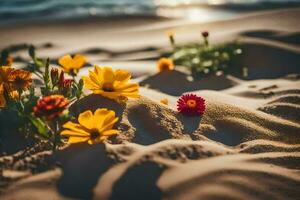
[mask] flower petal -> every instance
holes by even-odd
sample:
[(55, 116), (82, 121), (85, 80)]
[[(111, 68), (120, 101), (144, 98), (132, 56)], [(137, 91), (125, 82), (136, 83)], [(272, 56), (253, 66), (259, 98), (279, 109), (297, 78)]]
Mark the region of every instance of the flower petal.
[(71, 137), (68, 139), (68, 143), (71, 144), (76, 143), (85, 142), (89, 140), (89, 137), (72, 137), (74, 136)]
[(84, 83), (84, 87), (87, 89), (91, 90), (95, 90), (99, 88), (99, 86), (88, 77), (82, 77)]
[(86, 57), (82, 56), (84, 55), (77, 54), (73, 57), (74, 65), (73, 67), (76, 69), (78, 69), (82, 67), (86, 62)]
[(127, 82), (129, 79), (130, 81), (131, 75), (128, 71), (119, 69), (115, 71), (115, 79), (118, 81), (123, 82)]
[[(65, 130), (61, 132), (61, 135), (67, 135), (65, 136), (69, 135), (84, 136), (89, 136), (89, 133), (85, 130), (83, 129), (85, 128), (80, 125), (81, 124), (74, 123), (70, 121), (66, 123), (63, 126), (63, 128), (68, 129), (70, 130)], [(67, 132), (70, 131), (72, 132)]]
[(119, 131), (115, 129), (110, 129), (112, 130), (108, 130), (103, 132), (103, 136), (110, 136), (114, 135), (119, 134)]
[(101, 133), (110, 129), (114, 126), (114, 124), (120, 119), (117, 117), (115, 118), (106, 119), (103, 123), (101, 128), (100, 126), (99, 132)]
[(87, 129), (91, 130), (97, 127), (96, 126), (94, 119), (93, 113), (89, 110), (87, 111), (86, 111), (80, 114), (78, 118), (78, 122)]
[(0, 108), (1, 108), (5, 107), (6, 103), (6, 102), (5, 98), (3, 94), (4, 90), (4, 87), (2, 83), (0, 86)]
[(108, 110), (103, 108), (101, 109), (97, 109), (94, 114), (96, 123), (97, 123), (97, 127), (99, 131), (100, 132), (101, 132), (100, 130), (103, 125), (105, 125), (106, 121), (114, 118), (115, 114), (115, 112), (111, 110)]
[(74, 64), (74, 62), (71, 56), (72, 55), (67, 54), (69, 55), (66, 55), (62, 57), (58, 60), (58, 63), (62, 66), (63, 66), (64, 69), (68, 70), (72, 68)]
[(113, 83), (115, 79), (114, 73), (112, 69), (113, 68), (108, 67), (104, 67), (102, 70), (102, 75), (103, 83)]
[(127, 83), (129, 84), (124, 84), (116, 88), (115, 87), (115, 91), (129, 92), (138, 91), (139, 87), (140, 86), (136, 83)]

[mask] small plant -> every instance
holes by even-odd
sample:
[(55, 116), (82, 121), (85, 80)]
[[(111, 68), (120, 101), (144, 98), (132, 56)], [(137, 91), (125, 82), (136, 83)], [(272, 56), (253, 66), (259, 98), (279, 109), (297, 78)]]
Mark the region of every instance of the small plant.
[[(68, 107), (74, 100), (78, 99), (82, 96), (83, 80), (76, 82), (74, 76), (70, 76), (73, 78), (66, 78), (64, 71), (54, 67), (50, 69), (50, 60), (48, 59), (44, 60), (37, 57), (34, 46), (30, 46), (28, 51), (31, 58), (32, 58), (32, 62), (27, 65), (25, 69), (16, 69), (11, 66), (0, 66), (0, 111), (1, 129), (9, 130), (14, 128), (19, 132), (23, 133), (27, 137), (32, 137), (38, 139), (47, 140), (52, 143), (54, 152), (57, 148), (57, 145), (61, 143), (60, 134), (61, 124), (75, 117), (68, 112)], [(9, 54), (4, 49), (1, 56), (1, 63), (8, 64), (9, 59)], [(34, 85), (32, 75), (36, 75), (43, 84)], [(77, 71), (79, 68), (77, 65)], [(6, 120), (10, 118), (12, 120)]]
[[(139, 85), (136, 83), (130, 83), (131, 74), (124, 70), (114, 70), (108, 66), (102, 68), (95, 66), (93, 71), (90, 71), (88, 76), (77, 79), (78, 72), (86, 62), (86, 58), (78, 53), (74, 56), (68, 55), (62, 57), (57, 61), (62, 68), (50, 67), (50, 60), (37, 57), (34, 46), (30, 46), (28, 51), (32, 61), (23, 69), (16, 69), (10, 66), (9, 51), (2, 51), (0, 62), (7, 65), (0, 66), (0, 115), (1, 131), (11, 131), (15, 128), (18, 133), (23, 133), (26, 137), (38, 140), (45, 140), (52, 145), (53, 152), (61, 145), (66, 143), (64, 136), (68, 138), (67, 143), (86, 142), (90, 144), (95, 144), (101, 142), (108, 137), (113, 135), (118, 134), (118, 130), (112, 128), (118, 120), (114, 111), (103, 108), (99, 108), (93, 113), (90, 111), (86, 111), (80, 114), (77, 119), (69, 110), (69, 106), (74, 102), (83, 96), (83, 87), (90, 90), (95, 94), (101, 95), (105, 98), (113, 99), (120, 103), (124, 103), (129, 98), (139, 98)], [(32, 76), (36, 76), (39, 81), (35, 84)]]
[(205, 99), (200, 96), (190, 93), (191, 94), (185, 94), (180, 97), (177, 102), (177, 110), (181, 113), (188, 116), (202, 116), (204, 113), (206, 108)]
[[(211, 74), (222, 73), (226, 73), (229, 68), (234, 65), (238, 57), (242, 54), (242, 50), (240, 45), (236, 42), (226, 44), (214, 45), (209, 44), (209, 32), (202, 32), (203, 43), (193, 43), (185, 45), (180, 47), (176, 47), (170, 57), (175, 63), (177, 65), (188, 67), (195, 78), (199, 78)], [(174, 42), (170, 45), (174, 46)]]

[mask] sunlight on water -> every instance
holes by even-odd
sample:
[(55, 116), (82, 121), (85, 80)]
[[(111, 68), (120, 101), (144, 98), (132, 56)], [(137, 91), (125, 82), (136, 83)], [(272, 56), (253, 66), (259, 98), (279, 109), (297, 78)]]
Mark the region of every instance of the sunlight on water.
[(160, 6), (170, 6), (189, 5), (213, 5), (232, 4), (252, 4), (261, 3), (266, 2), (264, 3), (269, 3), (274, 2), (272, 3), (285, 2), (299, 2), (299, 0), (154, 0), (155, 5)]
[(228, 3), (248, 3), (257, 2), (254, 0), (247, 1), (235, 0), (200, 0), (155, 0), (155, 5), (160, 6), (173, 6), (186, 5), (199, 4), (218, 5)]
[(208, 21), (226, 18), (226, 17), (239, 14), (237, 12), (229, 11), (229, 9), (222, 9), (222, 6), (232, 6), (236, 9), (239, 5), (244, 8), (251, 7), (255, 9), (260, 8), (268, 8), (268, 5), (275, 4), (279, 7), (285, 4), (293, 2), (298, 2), (300, 7), (300, 0), (83, 0), (85, 1), (79, 0), (0, 0), (0, 25), (13, 23), (16, 22), (25, 22), (55, 20), (59, 20), (81, 18), (87, 18), (91, 16), (97, 17), (126, 16), (153, 16), (155, 15), (167, 17), (183, 17), (187, 19), (201, 21)]

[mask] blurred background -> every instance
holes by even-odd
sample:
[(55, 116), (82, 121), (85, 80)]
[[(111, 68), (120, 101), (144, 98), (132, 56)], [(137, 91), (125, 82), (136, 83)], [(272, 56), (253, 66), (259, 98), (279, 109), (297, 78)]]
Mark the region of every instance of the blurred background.
[(287, 7), (294, 7), (300, 5), (300, 0), (0, 0), (0, 25), (5, 25), (17, 22), (25, 22), (55, 20), (60, 20), (84, 18), (99, 16), (101, 17), (122, 16), (157, 16), (183, 18), (204, 22), (230, 18), (242, 13), (258, 10), (275, 9)]

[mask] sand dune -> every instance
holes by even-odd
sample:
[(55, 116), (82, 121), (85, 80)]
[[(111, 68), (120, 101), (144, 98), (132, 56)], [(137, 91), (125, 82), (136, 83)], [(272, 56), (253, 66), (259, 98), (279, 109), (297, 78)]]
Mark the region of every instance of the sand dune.
[[(62, 195), (77, 198), (112, 199), (181, 199), (185, 198), (192, 199), (297, 199), (300, 186), (299, 166), (300, 154), (299, 136), (300, 132), (300, 126), (297, 119), (287, 118), (285, 114), (296, 117), (300, 110), (287, 111), (281, 107), (274, 109), (272, 113), (264, 111), (270, 106), (276, 107), (276, 103), (288, 103), (297, 108), (299, 104), (297, 93), (293, 90), (294, 86), (299, 84), (299, 80), (283, 80), (276, 79), (276, 81), (268, 80), (246, 81), (223, 92), (205, 90), (197, 92), (207, 100), (207, 110), (201, 119), (182, 116), (175, 111), (173, 105), (166, 106), (159, 104), (156, 98), (165, 94), (145, 88), (143, 93), (150, 95), (137, 100), (132, 100), (125, 105), (121, 106), (101, 97), (92, 95), (85, 98), (72, 108), (79, 113), (83, 110), (110, 106), (117, 110), (117, 115), (122, 119), (118, 126), (121, 131), (120, 135), (104, 144), (94, 146), (84, 145), (75, 145), (66, 149), (58, 154), (56, 159), (61, 163), (63, 174), (57, 171), (49, 172), (24, 179), (8, 189), (6, 199), (14, 199), (32, 190), (28, 198), (37, 198), (44, 189), (43, 185), (49, 182), (50, 185), (57, 181), (58, 192), (53, 186), (47, 188), (50, 194), (49, 198), (65, 199)], [(232, 95), (235, 94), (245, 94), (249, 89), (248, 85), (252, 85), (252, 93), (267, 90), (273, 94), (261, 99), (254, 97), (250, 98)], [(153, 96), (150, 92), (159, 94)], [(177, 100), (177, 97), (168, 96)], [(250, 105), (249, 101), (256, 102)]]

